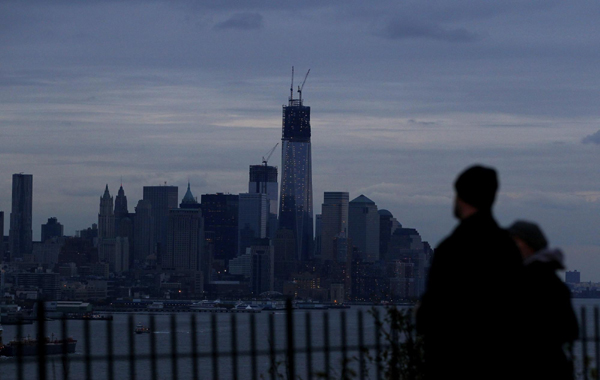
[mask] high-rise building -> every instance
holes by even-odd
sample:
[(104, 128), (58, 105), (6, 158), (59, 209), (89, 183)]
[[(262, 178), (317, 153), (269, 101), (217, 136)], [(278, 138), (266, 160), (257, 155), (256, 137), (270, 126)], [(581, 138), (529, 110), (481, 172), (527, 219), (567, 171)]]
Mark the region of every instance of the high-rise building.
[(134, 264), (142, 264), (146, 258), (154, 254), (154, 235), (153, 231), (154, 227), (154, 221), (152, 215), (152, 206), (148, 200), (139, 200), (135, 209), (133, 238), (134, 242)]
[(57, 237), (59, 238), (64, 236), (64, 226), (58, 222), (56, 217), (51, 217), (46, 224), (42, 224), (41, 229), (41, 241), (42, 243), (52, 238)]
[(121, 221), (129, 217), (129, 213), (127, 203), (127, 198), (124, 192), (123, 186), (121, 185), (115, 198), (114, 206), (115, 226), (116, 236), (122, 236), (121, 229)]
[(266, 194), (262, 193), (240, 193), (239, 198), (238, 227), (238, 254), (244, 254), (247, 248), (254, 244), (257, 239), (263, 239), (267, 237), (268, 207), (269, 203)]
[(225, 264), (230, 260), (237, 256), (238, 252), (237, 246), (238, 236), (238, 216), (239, 196), (230, 194), (216, 193), (218, 194), (203, 194), (201, 197), (201, 208), (204, 219), (205, 232), (210, 234), (212, 242), (214, 246), (214, 260), (220, 260)]
[(324, 192), (324, 203), (322, 204), (321, 223), (321, 245), (320, 252), (322, 260), (336, 260), (336, 252), (334, 248), (334, 239), (341, 233), (347, 234), (348, 222), (349, 198), (349, 192)]
[(143, 199), (149, 201), (152, 207), (153, 227), (153, 232), (155, 237), (156, 251), (158, 258), (165, 251), (164, 247), (166, 246), (167, 242), (168, 224), (169, 210), (177, 208), (178, 202), (178, 186), (168, 186), (143, 186)]
[(379, 260), (380, 217), (376, 204), (364, 195), (361, 195), (349, 203), (349, 222), (348, 236), (351, 240), (353, 245), (359, 250), (359, 255), (364, 261), (373, 262)]
[(98, 217), (98, 235), (99, 241), (101, 240), (114, 238), (116, 230), (115, 227), (115, 217), (113, 207), (113, 197), (111, 197), (109, 191), (107, 184), (103, 195), (100, 199), (100, 207)]
[(274, 239), (276, 234), (277, 226), (278, 189), (277, 176), (277, 167), (271, 166), (267, 166), (265, 160), (264, 165), (251, 165), (249, 173), (249, 184), (248, 193), (253, 194), (266, 194), (268, 205), (267, 238)]
[(97, 242), (98, 246), (98, 253), (100, 260), (105, 261), (109, 259), (109, 256), (113, 254), (115, 244), (114, 240), (115, 236), (115, 222), (113, 206), (113, 197), (110, 196), (108, 185), (106, 185), (104, 193), (100, 200), (98, 219), (98, 238)]
[(4, 252), (5, 254), (4, 245), (4, 212), (0, 210), (0, 262), (4, 261)]
[(12, 191), (12, 206), (10, 218), (10, 226), (9, 239), (11, 260), (15, 258), (23, 258), (24, 255), (32, 253), (32, 215), (33, 179), (31, 174), (13, 174)]
[(180, 208), (185, 209), (200, 209), (201, 207), (200, 203), (197, 202), (197, 198), (193, 196), (193, 195), (190, 188), (190, 184), (188, 181), (188, 185), (186, 193), (183, 198), (181, 203), (180, 204)]
[(292, 231), (295, 242), (295, 260), (306, 260), (310, 258), (312, 253), (313, 231), (313, 209), (312, 176), (310, 107), (303, 105), (302, 94), (299, 88), (299, 99), (293, 99), (293, 89), (290, 95), (288, 105), (283, 107), (282, 144), (282, 169), (278, 228)]
[(166, 252), (161, 259), (161, 265), (164, 270), (183, 271), (200, 271), (201, 256), (205, 245), (204, 238), (203, 219), (200, 209), (188, 208), (181, 208), (179, 209), (171, 209), (169, 213), (168, 232)]
[(565, 282), (569, 284), (576, 284), (581, 282), (580, 279), (580, 272), (576, 270), (572, 271), (566, 271), (565, 274)]

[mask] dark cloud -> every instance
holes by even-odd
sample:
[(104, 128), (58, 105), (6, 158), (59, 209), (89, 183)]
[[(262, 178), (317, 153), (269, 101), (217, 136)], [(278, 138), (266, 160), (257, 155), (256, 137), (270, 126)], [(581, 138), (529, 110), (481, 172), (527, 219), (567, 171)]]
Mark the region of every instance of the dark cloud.
[(226, 29), (249, 30), (254, 30), (261, 29), (263, 25), (263, 18), (261, 14), (257, 13), (239, 13), (234, 15), (227, 20), (219, 23), (215, 25), (215, 29)]
[(587, 144), (593, 144), (600, 145), (600, 129), (599, 131), (593, 134), (587, 136), (582, 139), (582, 143)]
[(424, 126), (429, 126), (436, 125), (436, 122), (429, 122), (412, 119), (409, 119), (408, 122), (410, 124)]
[(424, 23), (419, 23), (403, 20), (393, 20), (388, 23), (378, 34), (386, 38), (395, 40), (408, 39), (427, 39), (448, 42), (469, 42), (476, 41), (479, 37), (474, 33), (469, 31), (464, 28), (445, 28), (439, 25), (435, 25)]

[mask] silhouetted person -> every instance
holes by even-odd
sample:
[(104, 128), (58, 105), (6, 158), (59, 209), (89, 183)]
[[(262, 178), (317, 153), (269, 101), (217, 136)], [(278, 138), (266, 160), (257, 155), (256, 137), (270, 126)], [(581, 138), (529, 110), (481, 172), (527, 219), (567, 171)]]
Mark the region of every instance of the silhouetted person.
[(518, 334), (519, 283), (522, 270), (522, 261), (517, 247), (506, 231), (498, 226), (492, 215), (492, 207), (498, 187), (496, 170), (481, 166), (473, 166), (464, 171), (454, 183), (456, 192), (454, 213), (461, 223), (435, 250), (430, 270), (426, 291), (417, 310), (417, 329), (424, 336), (426, 373), (427, 379), (516, 379), (522, 374), (519, 370), (520, 361)]
[(572, 363), (568, 360), (564, 350), (566, 344), (571, 343), (578, 337), (578, 323), (571, 302), (571, 297), (569, 289), (557, 275), (555, 271), (564, 269), (562, 252), (557, 249), (549, 249), (547, 240), (539, 227), (534, 223), (523, 221), (517, 221), (507, 229), (517, 244), (523, 258), (525, 267), (523, 281), (524, 306), (522, 323), (524, 324), (524, 355), (526, 359), (526, 370), (529, 378), (550, 379), (573, 379)]

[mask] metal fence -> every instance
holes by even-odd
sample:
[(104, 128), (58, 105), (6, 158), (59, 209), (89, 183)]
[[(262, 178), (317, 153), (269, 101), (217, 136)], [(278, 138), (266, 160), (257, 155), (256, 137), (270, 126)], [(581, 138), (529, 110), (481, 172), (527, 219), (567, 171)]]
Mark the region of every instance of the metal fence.
[[(399, 343), (414, 337), (414, 331), (405, 331), (406, 335), (400, 336), (375, 308), (368, 312), (360, 310), (355, 313), (340, 312), (334, 322), (328, 312), (317, 314), (313, 312), (300, 313), (292, 311), (292, 304), (288, 300), (287, 308), (277, 323), (275, 314), (270, 312), (266, 318), (262, 316), (260, 328), (257, 327), (257, 315), (204, 315), (207, 326), (199, 328), (199, 314), (161, 316), (163, 324), (169, 323), (164, 338), (159, 341), (157, 315), (148, 314), (148, 339), (143, 341), (134, 335), (135, 319), (140, 315), (128, 314), (123, 316), (123, 325), (117, 325), (110, 321), (101, 322), (83, 321), (77, 343), (83, 343), (75, 355), (68, 353), (71, 320), (64, 319), (59, 320), (62, 349), (55, 355), (51, 355), (46, 344), (35, 344), (35, 355), (26, 355), (33, 345), (16, 344), (14, 357), (0, 359), (0, 379), (30, 380), (81, 379), (188, 379), (306, 379), (396, 379), (400, 377), (401, 365), (393, 360), (406, 347)], [(593, 308), (593, 318), (589, 318), (586, 308), (582, 306), (580, 314), (580, 338), (574, 349), (576, 379), (600, 379), (600, 332), (598, 307)], [(47, 322), (43, 303), (39, 303), (35, 331), (38, 338), (47, 336)], [(177, 332), (183, 321), (190, 332), (185, 342)], [(24, 338), (24, 326), (19, 324), (15, 326), (17, 341)], [(226, 340), (218, 333), (225, 328), (227, 332)], [(407, 311), (399, 316), (409, 316), (411, 312)], [(105, 324), (101, 326), (92, 328), (92, 324)]]

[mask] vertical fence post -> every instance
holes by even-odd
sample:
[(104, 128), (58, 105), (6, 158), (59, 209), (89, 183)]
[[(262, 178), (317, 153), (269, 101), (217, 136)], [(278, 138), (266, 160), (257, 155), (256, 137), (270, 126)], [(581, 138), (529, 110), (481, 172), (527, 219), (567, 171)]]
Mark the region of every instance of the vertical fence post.
[(113, 327), (113, 323), (112, 319), (107, 321), (106, 329), (107, 349), (107, 374), (109, 380), (114, 380), (114, 352)]
[(133, 315), (130, 314), (128, 317), (128, 329), (127, 329), (129, 352), (128, 351), (129, 371), (129, 376), (130, 380), (135, 380), (135, 334), (136, 336)]
[(190, 318), (191, 328), (191, 335), (192, 355), (192, 359), (193, 379), (198, 380), (199, 376), (198, 365), (197, 361), (198, 359), (198, 355), (197, 344), (198, 346), (197, 337), (197, 331), (196, 314), (192, 314)]
[(216, 315), (213, 313), (211, 316), (211, 330), (212, 352), (212, 364), (213, 380), (219, 380), (219, 376), (218, 347), (217, 326)]
[(269, 373), (270, 371), (270, 379), (275, 380), (276, 378), (277, 366), (275, 349), (276, 345), (275, 332), (274, 322), (274, 318), (273, 314), (269, 314), (269, 348), (270, 368)]
[(294, 337), (293, 314), (292, 303), (289, 297), (286, 302), (286, 312), (287, 350), (287, 361), (288, 375), (288, 379), (291, 380), (295, 379), (295, 358)]
[(257, 352), (256, 331), (256, 318), (254, 312), (250, 316), (250, 327), (251, 331), (250, 332), (251, 360), (252, 380), (258, 380)]
[(86, 380), (92, 380), (92, 369), (91, 346), (90, 322), (91, 320), (87, 319), (84, 322), (84, 356), (85, 366)]
[(588, 363), (587, 337), (586, 311), (586, 309), (583, 305), (581, 308), (581, 332), (582, 350), (583, 372), (583, 376), (585, 380), (589, 379), (588, 378), (588, 372), (589, 368)]
[(170, 320), (171, 340), (171, 349), (172, 379), (178, 379), (178, 364), (177, 341), (176, 318), (175, 314), (171, 314)]
[(62, 364), (63, 380), (69, 380), (69, 373), (68, 350), (68, 344), (69, 346), (68, 335), (67, 320), (64, 316), (61, 320), (61, 324), (62, 346), (62, 359), (61, 357)]
[(232, 313), (230, 320), (231, 326), (231, 346), (232, 376), (233, 380), (238, 380), (238, 363), (237, 340), (237, 332), (236, 319), (236, 315)]
[(373, 309), (373, 313), (375, 326), (375, 352), (376, 372), (376, 376), (377, 380), (382, 380), (382, 359), (381, 336), (381, 329), (379, 317), (379, 312), (377, 309)]
[(365, 352), (364, 339), (363, 313), (360, 309), (357, 314), (358, 324), (358, 334), (359, 356), (359, 380), (365, 380), (365, 369), (366, 371), (365, 365), (364, 350)]
[(45, 306), (43, 300), (38, 300), (37, 327), (37, 338), (38, 374), (38, 380), (46, 380), (46, 346), (45, 342), (46, 338), (45, 323)]
[(595, 359), (595, 369), (596, 367), (595, 375), (595, 379), (598, 380), (600, 379), (600, 340), (599, 311), (598, 306), (594, 306), (594, 337)]
[(342, 311), (340, 315), (341, 327), (340, 325), (341, 340), (342, 362), (342, 373), (341, 378), (346, 379), (348, 375), (348, 361), (347, 342), (347, 338), (346, 334), (347, 332), (346, 317), (346, 313)]
[(151, 313), (150, 318), (150, 356), (151, 378), (153, 380), (158, 380), (157, 365), (156, 341), (156, 328), (155, 315)]
[(323, 335), (324, 333), (323, 339), (324, 343), (325, 369), (325, 379), (330, 380), (330, 353), (329, 330), (329, 314), (324, 312), (323, 317)]
[(307, 372), (307, 380), (312, 380), (312, 342), (311, 321), (310, 314), (307, 312), (305, 315), (305, 327), (306, 337), (305, 341), (306, 345), (306, 350)]
[(19, 318), (17, 326), (17, 339), (16, 337), (17, 342), (16, 351), (17, 373), (17, 380), (24, 380), (23, 353), (23, 325), (22, 320), (23, 319)]

